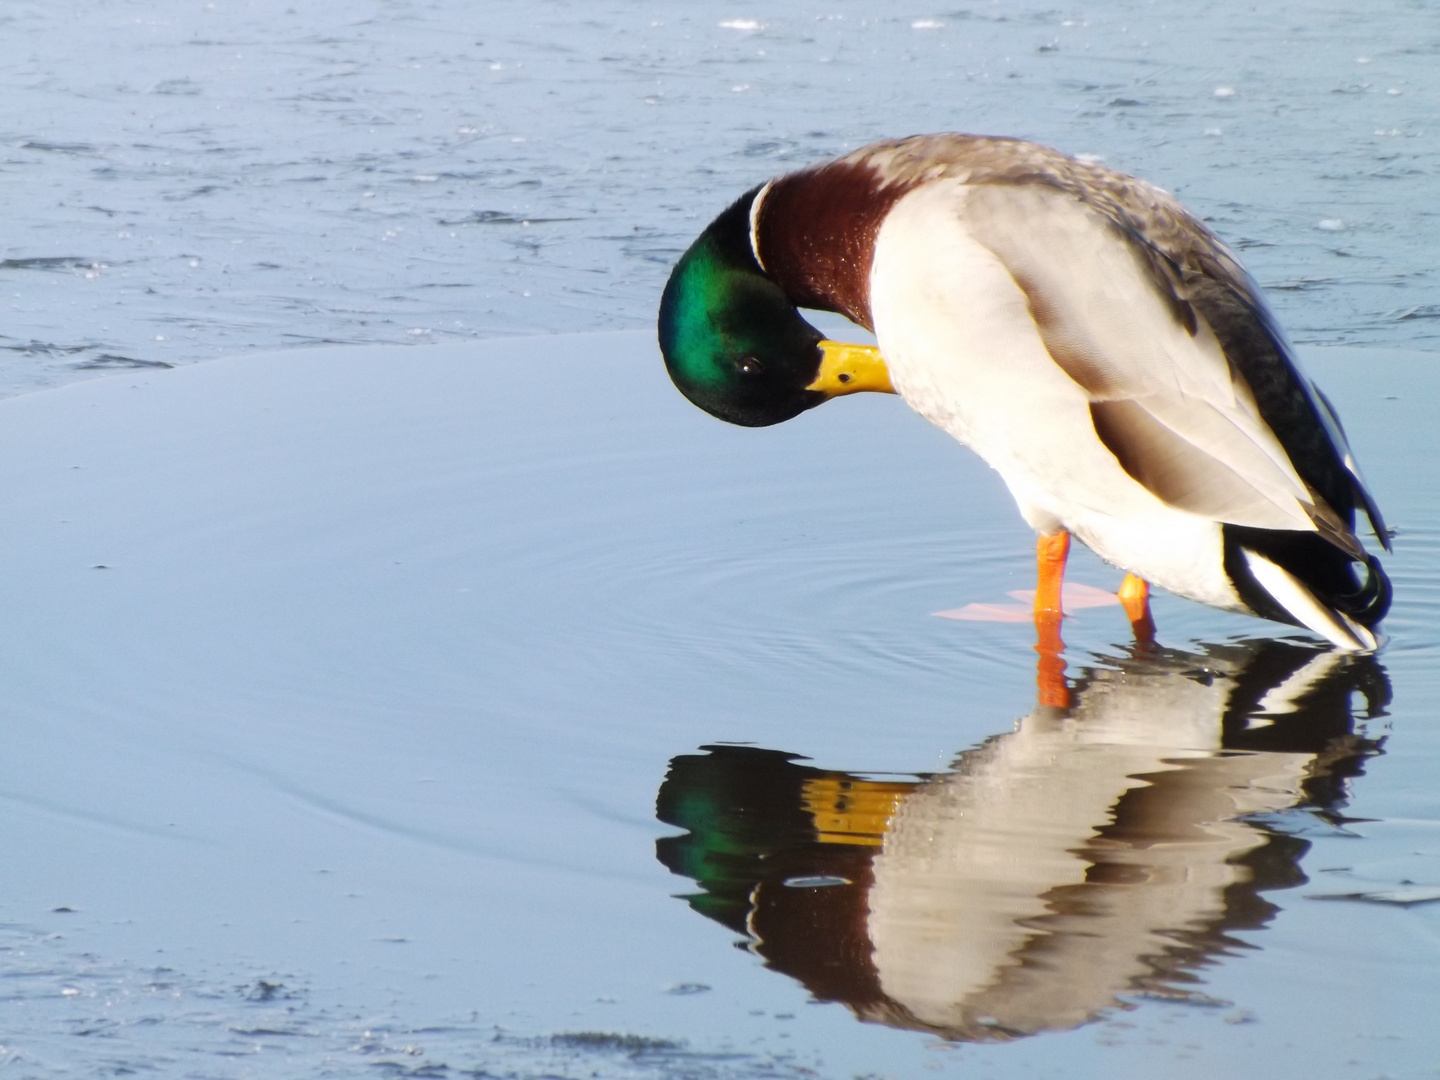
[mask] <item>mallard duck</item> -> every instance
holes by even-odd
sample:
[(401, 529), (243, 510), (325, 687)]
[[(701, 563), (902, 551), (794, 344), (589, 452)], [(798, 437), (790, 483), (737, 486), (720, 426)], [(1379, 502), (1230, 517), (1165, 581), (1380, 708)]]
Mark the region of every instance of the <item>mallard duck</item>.
[[(717, 217), (677, 262), (662, 295), (657, 328), (670, 378), (689, 400), (722, 420), (755, 427), (783, 422), (833, 397), (862, 391), (897, 392), (914, 410), (980, 454), (1001, 475), (1038, 540), (1037, 616), (1060, 614), (1060, 586), (1071, 533), (1127, 575), (1119, 594), (1137, 628), (1147, 623), (1150, 585), (1202, 603), (1307, 628), (1345, 650), (1371, 650), (1391, 597), (1390, 581), (1354, 533), (1357, 508), (1363, 509), (1382, 548), (1390, 535), (1363, 481), (1332, 405), (1300, 370), (1291, 346), (1237, 257), (1174, 197), (1144, 181), (1027, 141), (940, 133), (875, 143), (835, 160), (781, 176), (747, 192)], [(874, 332), (879, 349), (829, 341), (799, 314), (798, 307), (833, 311)]]

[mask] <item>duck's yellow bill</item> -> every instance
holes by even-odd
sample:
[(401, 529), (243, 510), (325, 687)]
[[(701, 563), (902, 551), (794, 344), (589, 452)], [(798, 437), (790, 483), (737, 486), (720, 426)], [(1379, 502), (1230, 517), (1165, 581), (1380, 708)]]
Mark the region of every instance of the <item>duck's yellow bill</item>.
[(818, 377), (806, 388), (824, 393), (828, 396), (838, 396), (867, 391), (889, 393), (895, 393), (886, 364), (878, 348), (873, 346), (821, 340), (822, 360)]

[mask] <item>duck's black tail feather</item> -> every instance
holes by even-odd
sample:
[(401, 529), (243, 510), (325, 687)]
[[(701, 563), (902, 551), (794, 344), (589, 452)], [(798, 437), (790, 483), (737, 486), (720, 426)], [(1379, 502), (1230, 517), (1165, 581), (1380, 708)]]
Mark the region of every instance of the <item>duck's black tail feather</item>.
[(1376, 557), (1367, 554), (1363, 563), (1355, 560), (1316, 533), (1261, 529), (1223, 524), (1225, 569), (1244, 603), (1258, 616), (1307, 628), (1345, 649), (1372, 650), (1378, 645), (1373, 630), (1389, 610), (1393, 588)]

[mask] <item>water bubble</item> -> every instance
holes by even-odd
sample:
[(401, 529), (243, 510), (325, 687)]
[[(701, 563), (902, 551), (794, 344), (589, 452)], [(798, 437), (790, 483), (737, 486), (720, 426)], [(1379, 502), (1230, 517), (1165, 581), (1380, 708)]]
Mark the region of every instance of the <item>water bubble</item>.
[(761, 29), (762, 25), (758, 20), (745, 18), (736, 18), (721, 21), (717, 25), (721, 28), (731, 29), (743, 32), (754, 32)]

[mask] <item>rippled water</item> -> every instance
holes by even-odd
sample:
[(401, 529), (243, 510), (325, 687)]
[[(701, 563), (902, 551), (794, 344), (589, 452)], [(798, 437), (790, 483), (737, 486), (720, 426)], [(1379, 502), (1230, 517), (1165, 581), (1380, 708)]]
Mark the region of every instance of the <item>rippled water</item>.
[[(777, 14), (706, 5), (458, 4), (43, 4), (15, 0), (2, 10), (5, 384), (10, 391), (116, 376), (0, 402), (0, 666), (7, 688), (0, 779), (0, 1072), (16, 1075), (413, 1076), (1434, 1075), (1439, 947), (1440, 504), (1435, 497), (1434, 122), (1440, 28), (1432, 6), (1001, 7), (905, 12), (786, 5)], [(1078, 610), (1065, 626), (1071, 712), (1037, 707), (1032, 627), (933, 618), (1031, 584), (1031, 538), (993, 474), (891, 399), (847, 400), (764, 432), (726, 428), (689, 407), (663, 378), (649, 325), (668, 264), (721, 204), (766, 175), (885, 135), (946, 127), (1022, 134), (1092, 154), (1176, 189), (1240, 247), (1301, 341), (1370, 347), (1306, 348), (1398, 533), (1391, 640), (1377, 661), (1338, 660), (1277, 628), (1159, 597), (1160, 656), (1134, 656), (1116, 608)], [(1077, 552), (1074, 580), (1112, 589), (1120, 575)]]
[(1436, 303), (1439, 21), (1427, 0), (1365, 5), (1118, 2), (1069, 8), (994, 0), (957, 9), (898, 11), (876, 5), (788, 3), (753, 12), (727, 3), (359, 2), (338, 9), (278, 0), (250, 2), (11, 0), (0, 13), (4, 99), (0, 177), (7, 212), (0, 275), (6, 300), (4, 387), (17, 391), (126, 365), (191, 362), (234, 351), (319, 342), (405, 342), (648, 325), (669, 264), (720, 207), (767, 176), (886, 136), (938, 129), (1021, 135), (1092, 155), (1179, 192), (1243, 253), (1298, 341), (1433, 343), (1440, 310)]
[[(733, 429), (700, 415), (667, 386), (646, 331), (404, 350), (379, 346), (254, 355), (13, 398), (0, 407), (0, 486), (10, 493), (0, 558), (20, 572), (0, 582), (7, 752), (0, 768), (0, 832), (12, 871), (0, 903), (0, 1061), (24, 1077), (157, 1070), (203, 1075), (918, 1075), (979, 1067), (996, 1075), (1325, 1071), (1337, 1059), (1396, 1076), (1422, 1075), (1435, 1054), (1436, 889), (1437, 513), (1422, 477), (1434, 455), (1428, 354), (1321, 349), (1310, 360), (1337, 399), (1400, 536), (1391, 642), (1377, 663), (1272, 640), (1260, 623), (1159, 597), (1160, 656), (1132, 658), (1117, 608), (1083, 609), (1066, 623), (1072, 711), (1037, 708), (1031, 627), (934, 619), (932, 612), (1002, 597), (1031, 577), (1029, 535), (991, 474), (892, 399), (846, 400), (773, 430)], [(1119, 575), (1079, 553), (1074, 580), (1112, 589)]]

